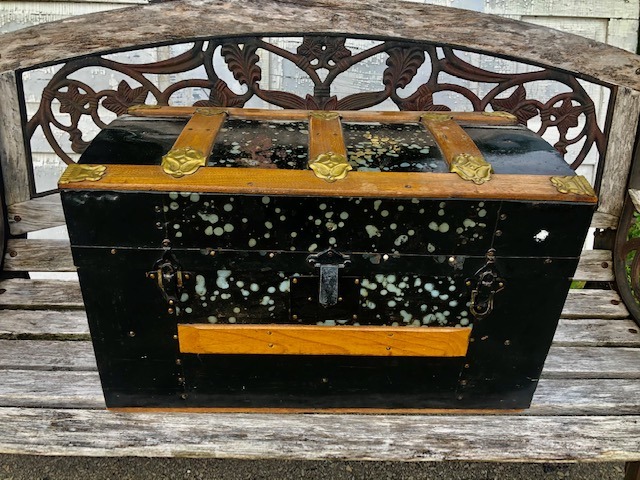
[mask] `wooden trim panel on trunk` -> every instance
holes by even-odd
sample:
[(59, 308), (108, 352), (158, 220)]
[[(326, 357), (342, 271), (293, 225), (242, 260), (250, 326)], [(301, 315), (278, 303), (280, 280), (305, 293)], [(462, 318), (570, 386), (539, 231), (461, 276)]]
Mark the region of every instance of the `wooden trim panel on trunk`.
[(453, 173), (385, 172), (352, 172), (338, 184), (330, 183), (318, 178), (310, 171), (236, 168), (202, 168), (187, 177), (175, 178), (164, 173), (160, 166), (136, 165), (115, 165), (109, 165), (100, 181), (81, 181), (59, 186), (63, 189), (76, 190), (186, 192), (306, 196), (349, 196), (362, 197), (500, 199), (590, 203), (594, 204), (598, 201), (595, 196), (570, 193), (560, 193), (551, 182), (549, 176), (535, 175), (493, 174), (491, 181), (480, 185), (468, 182)]
[(471, 328), (438, 327), (377, 327), (373, 326), (361, 327), (348, 326), (336, 327), (281, 325), (222, 325), (200, 324), (178, 324), (178, 336), (181, 353), (208, 354), (267, 354), (292, 355), (404, 356), (453, 357), (464, 357), (467, 352)]

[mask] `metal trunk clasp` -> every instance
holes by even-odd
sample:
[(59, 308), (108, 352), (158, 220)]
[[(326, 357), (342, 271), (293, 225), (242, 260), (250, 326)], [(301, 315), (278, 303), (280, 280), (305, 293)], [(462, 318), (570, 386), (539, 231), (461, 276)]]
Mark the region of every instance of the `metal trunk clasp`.
[[(177, 304), (180, 295), (184, 287), (185, 281), (191, 279), (191, 273), (183, 271), (180, 264), (169, 248), (165, 248), (165, 251), (161, 258), (155, 262), (152, 270), (146, 273), (147, 277), (156, 283), (167, 303), (172, 307)], [(173, 313), (172, 308), (169, 313)]]
[(474, 274), (474, 278), (466, 280), (466, 285), (472, 287), (470, 303), (470, 313), (478, 320), (485, 319), (494, 309), (494, 295), (505, 288), (505, 282), (500, 276), (495, 266), (495, 249), (490, 249), (486, 255), (486, 264)]
[(320, 269), (319, 302), (323, 307), (329, 307), (338, 304), (338, 277), (339, 269), (344, 267), (351, 262), (349, 255), (343, 254), (331, 248), (310, 256), (306, 258), (308, 263)]

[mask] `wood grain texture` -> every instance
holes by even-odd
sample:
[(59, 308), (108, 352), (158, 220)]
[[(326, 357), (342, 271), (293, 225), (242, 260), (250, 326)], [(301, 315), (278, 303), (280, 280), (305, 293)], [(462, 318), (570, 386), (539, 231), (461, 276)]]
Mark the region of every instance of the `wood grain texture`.
[(578, 266), (573, 277), (574, 280), (583, 281), (588, 281), (611, 282), (615, 279), (612, 266), (612, 254), (610, 250), (584, 250), (581, 254)]
[(178, 324), (179, 349), (183, 353), (206, 354), (257, 354), (304, 355), (395, 356), (462, 357), (467, 353), (471, 328), (435, 327), (424, 328), (416, 327), (361, 327), (345, 326), (339, 327), (280, 325), (222, 325), (200, 324)]
[[(640, 361), (640, 349), (623, 347), (610, 348), (604, 347), (551, 347), (542, 376), (544, 378), (564, 378), (583, 379), (587, 378), (614, 379), (640, 379), (640, 371), (637, 367)], [(72, 342), (65, 341), (25, 340), (0, 340), (0, 369), (57, 370), (96, 370), (91, 342), (80, 341)]]
[(561, 315), (564, 318), (628, 318), (629, 314), (620, 297), (615, 291), (591, 289), (577, 290), (570, 290)]
[(93, 371), (97, 369), (91, 343), (86, 341), (71, 342), (67, 341), (24, 340), (0, 340), (0, 370), (9, 369), (36, 370), (78, 370)]
[(64, 409), (28, 409), (7, 407), (0, 409), (0, 453), (101, 456), (187, 457), (301, 459), (328, 459), (418, 461), (460, 460), (509, 461), (625, 461), (639, 458), (637, 439), (640, 416), (553, 416), (531, 417), (524, 416), (444, 415), (316, 415), (236, 414), (195, 415), (186, 413), (154, 414), (117, 413), (99, 410)]
[(337, 116), (333, 118), (319, 118), (312, 115), (309, 119), (309, 161), (313, 162), (321, 155), (329, 153), (333, 153), (341, 156), (347, 159), (347, 151), (343, 136), (340, 118)]
[(195, 111), (193, 115), (187, 123), (173, 145), (172, 149), (184, 148), (189, 147), (199, 151), (207, 158), (210, 154), (219, 130), (227, 117), (225, 114), (211, 115), (200, 114)]
[(105, 404), (99, 376), (97, 371), (48, 371), (26, 370), (1, 370), (2, 382), (0, 382), (0, 406), (13, 406), (39, 408), (46, 407), (105, 409)]
[(7, 242), (7, 247), (4, 262), (4, 271), (58, 272), (74, 272), (76, 269), (73, 263), (69, 241), (65, 240), (41, 239), (12, 239)]
[[(69, 309), (78, 309), (83, 308), (83, 304), (78, 281), (41, 280), (9, 279), (0, 281), (0, 307), (11, 309), (54, 309), (58, 308)], [(563, 318), (628, 318), (629, 314), (616, 292), (609, 290), (588, 289), (590, 290), (570, 290), (562, 314)]]
[(454, 119), (443, 120), (426, 115), (422, 117), (422, 123), (431, 134), (436, 142), (450, 168), (455, 157), (461, 154), (465, 154), (474, 156), (484, 160), (482, 153), (470, 137)]
[(78, 281), (46, 280), (9, 279), (0, 281), (0, 308), (9, 309), (54, 309), (58, 308), (69, 309), (80, 309), (84, 307)]
[(549, 352), (542, 375), (545, 378), (595, 378), (599, 379), (610, 378), (619, 378), (640, 379), (640, 370), (638, 366), (640, 362), (640, 349), (623, 347), (612, 348), (572, 347), (560, 347), (552, 346)]
[[(347, 111), (331, 111), (339, 116), (342, 121), (349, 122), (413, 123), (418, 123), (424, 114), (434, 112), (416, 111), (381, 111), (359, 110)], [(294, 121), (307, 121), (312, 111), (295, 109), (273, 110), (246, 108), (231, 108), (225, 107), (224, 110), (232, 119)], [(494, 115), (490, 112), (445, 112), (453, 120), (465, 124), (478, 124), (496, 126), (513, 126), (518, 125), (517, 118), (498, 115)], [(130, 109), (129, 114), (142, 117), (190, 117), (201, 107), (175, 106), (154, 106), (147, 108), (140, 106)]]
[(61, 203), (59, 194), (54, 194), (44, 197), (39, 197), (22, 202), (9, 205), (7, 209), (9, 227), (11, 235), (19, 235), (40, 230), (59, 226), (65, 224), (65, 219)]
[[(0, 339), (64, 340), (89, 340), (89, 333), (85, 311), (43, 310), (1, 310), (0, 315)], [(554, 346), (605, 346), (612, 347), (617, 346), (640, 347), (640, 330), (632, 320), (626, 319), (561, 319), (554, 339)]]
[(614, 113), (611, 123), (601, 184), (599, 193), (600, 201), (598, 211), (620, 217), (626, 192), (627, 179), (633, 157), (640, 112), (640, 93), (623, 88), (618, 90), (613, 108)]
[(131, 191), (178, 191), (264, 195), (351, 196), (364, 197), (426, 198), (501, 199), (596, 203), (596, 197), (570, 193), (562, 194), (552, 185), (548, 176), (528, 175), (494, 174), (491, 180), (481, 185), (466, 181), (453, 173), (385, 172), (352, 172), (345, 178), (335, 183), (330, 183), (316, 177), (311, 171), (262, 169), (255, 169), (249, 178), (245, 168), (202, 168), (191, 175), (178, 179), (164, 173), (159, 165), (108, 165), (104, 175), (98, 182), (84, 181), (64, 184), (59, 187), (68, 190)]
[(619, 218), (618, 216), (598, 211), (596, 211), (593, 216), (591, 226), (592, 228), (607, 229), (617, 229)]
[(13, 72), (6, 72), (0, 75), (0, 123), (2, 127), (0, 131), (0, 164), (4, 185), (4, 198), (7, 205), (26, 201), (31, 198), (29, 169), (26, 153), (24, 149), (24, 140), (22, 128), (16, 77)]
[(633, 54), (581, 37), (526, 23), (470, 11), (430, 5), (369, 0), (355, 4), (334, 0), (310, 0), (305, 2), (266, 0), (258, 4), (250, 0), (220, 1), (179, 0), (68, 19), (6, 34), (0, 41), (0, 71), (16, 70), (89, 54), (128, 48), (144, 44), (150, 45), (215, 36), (293, 33), (347, 33), (354, 36), (382, 37), (442, 43), (490, 54), (528, 60), (538, 65), (548, 65), (567, 71), (640, 90), (640, 80), (635, 72), (640, 66), (640, 60)]
[(619, 346), (640, 348), (640, 328), (634, 321), (627, 319), (614, 320), (598, 319), (560, 319), (553, 342), (553, 346), (594, 346), (617, 347)]
[[(618, 415), (636, 414), (640, 409), (640, 382), (633, 379), (576, 380), (568, 379), (542, 379), (539, 383), (530, 408), (519, 412), (518, 415), (534, 416), (545, 415), (606, 415), (614, 412)], [(99, 378), (96, 371), (45, 371), (23, 370), (3, 370), (0, 385), (0, 407), (13, 407), (52, 408), (58, 407), (69, 408), (105, 409), (105, 405)]]
[(20, 340), (24, 339), (39, 340), (90, 340), (90, 335), (85, 312), (80, 310), (76, 311), (46, 310), (1, 310), (0, 315), (0, 339)]
[[(68, 240), (26, 239), (13, 239), (8, 241), (5, 256), (4, 270), (9, 271), (64, 272), (72, 272), (76, 271), (71, 254), (70, 246)], [(608, 282), (614, 280), (611, 250), (583, 250), (578, 266), (573, 278), (580, 281), (593, 281)]]

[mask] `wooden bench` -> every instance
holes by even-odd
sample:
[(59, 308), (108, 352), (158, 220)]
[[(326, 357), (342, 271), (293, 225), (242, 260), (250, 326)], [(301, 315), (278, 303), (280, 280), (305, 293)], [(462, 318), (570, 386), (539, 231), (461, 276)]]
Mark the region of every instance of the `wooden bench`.
[[(341, 2), (305, 2), (304, 7), (284, 2), (231, 1), (220, 5), (183, 0), (77, 18), (0, 36), (0, 150), (8, 230), (0, 292), (0, 453), (85, 456), (205, 457), (255, 459), (335, 459), (405, 461), (467, 460), (471, 461), (574, 462), (640, 462), (640, 330), (615, 289), (611, 235), (619, 225), (634, 148), (640, 104), (640, 59), (628, 53), (571, 35), (467, 11), (374, 0), (354, 9)], [(74, 272), (68, 241), (25, 238), (25, 234), (64, 224), (58, 195), (34, 196), (20, 113), (23, 106), (17, 83), (23, 70), (115, 50), (219, 36), (227, 38), (297, 33), (336, 34), (442, 45), (513, 58), (554, 69), (555, 75), (601, 81), (613, 92), (605, 131), (606, 160), (599, 176), (600, 205), (592, 225), (599, 232), (595, 250), (584, 250), (574, 281), (586, 282), (586, 288), (571, 290), (531, 409), (517, 413), (459, 414), (453, 411), (435, 414), (250, 414), (244, 413), (188, 414), (113, 413), (105, 410), (77, 280), (31, 279), (25, 272)], [(639, 479), (638, 463), (629, 463), (627, 479)]]

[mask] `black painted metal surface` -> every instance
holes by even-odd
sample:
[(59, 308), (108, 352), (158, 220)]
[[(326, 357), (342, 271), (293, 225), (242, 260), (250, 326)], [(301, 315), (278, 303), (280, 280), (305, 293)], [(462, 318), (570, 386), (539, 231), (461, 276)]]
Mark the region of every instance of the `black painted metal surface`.
[[(64, 190), (62, 198), (108, 407), (137, 407), (468, 408), (527, 408), (535, 390), (591, 219), (593, 205), (500, 200), (344, 198), (206, 194), (195, 192), (101, 192)], [(467, 357), (451, 358), (243, 355), (200, 355), (179, 353), (177, 323), (326, 325), (338, 329), (343, 325), (368, 325), (473, 327)], [(168, 150), (184, 122), (134, 119), (129, 133), (117, 125), (102, 132), (83, 156), (82, 162), (158, 164), (161, 152)], [(522, 129), (469, 129), (489, 159), (495, 155), (497, 172), (565, 174), (563, 161)], [(470, 303), (474, 287), (486, 301), (491, 296), (492, 310), (474, 317)], [(481, 271), (493, 274), (486, 287), (479, 287)], [(135, 155), (129, 154), (127, 143), (133, 141)], [(442, 162), (433, 155), (429, 162)]]

